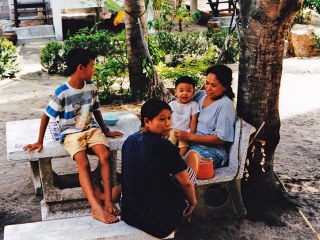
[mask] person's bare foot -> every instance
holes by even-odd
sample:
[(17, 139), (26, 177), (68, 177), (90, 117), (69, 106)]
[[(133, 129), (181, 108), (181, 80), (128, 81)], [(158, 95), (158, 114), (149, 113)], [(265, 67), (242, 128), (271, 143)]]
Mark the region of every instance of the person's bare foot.
[(107, 215), (103, 209), (102, 207), (98, 207), (100, 208), (96, 208), (92, 209), (92, 218), (93, 218), (100, 221), (104, 223), (110, 224), (118, 221), (118, 218), (115, 216), (111, 214)]
[(117, 216), (119, 216), (121, 212), (120, 209), (118, 209), (112, 202), (109, 206), (109, 204), (105, 205), (104, 210), (105, 211), (106, 211), (111, 214)]
[(116, 216), (112, 214), (105, 210), (102, 211), (104, 211), (104, 215), (107, 220), (108, 221), (110, 222), (108, 223), (114, 223), (119, 221), (119, 218)]

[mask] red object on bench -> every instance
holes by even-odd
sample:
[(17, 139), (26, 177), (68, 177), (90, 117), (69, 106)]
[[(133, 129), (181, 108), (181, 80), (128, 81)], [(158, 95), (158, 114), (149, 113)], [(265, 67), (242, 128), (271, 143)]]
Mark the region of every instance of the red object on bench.
[(214, 177), (214, 167), (212, 159), (206, 158), (201, 160), (200, 163), (197, 175), (198, 180), (199, 179), (209, 179)]

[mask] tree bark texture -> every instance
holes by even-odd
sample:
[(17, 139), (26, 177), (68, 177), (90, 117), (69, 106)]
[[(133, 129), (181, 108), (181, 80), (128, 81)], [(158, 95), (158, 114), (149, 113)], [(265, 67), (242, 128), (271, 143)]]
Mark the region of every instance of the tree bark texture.
[(144, 0), (125, 0), (124, 3), (125, 13), (125, 25), (126, 33), (127, 51), (129, 63), (128, 65), (129, 71), (130, 87), (133, 93), (134, 100), (139, 100), (145, 96), (147, 92), (149, 84), (149, 78), (148, 80), (143, 72), (142, 62), (146, 57), (146, 53), (144, 49), (141, 37), (138, 23), (137, 19), (140, 18), (143, 29), (146, 37), (147, 36), (146, 19), (146, 13), (145, 9)]
[[(282, 71), (282, 66), (285, 35), (295, 14), (301, 8), (302, 0), (240, 0), (241, 24), (241, 48), (239, 70), (238, 97), (237, 102), (237, 111), (238, 115), (258, 129), (263, 122), (266, 123), (257, 137), (257, 139), (265, 141), (264, 153), (265, 155), (265, 163), (264, 168), (267, 181), (272, 173), (274, 153), (280, 139), (279, 95)], [(260, 161), (264, 154), (256, 154), (253, 161)], [(263, 175), (260, 170), (260, 175)]]

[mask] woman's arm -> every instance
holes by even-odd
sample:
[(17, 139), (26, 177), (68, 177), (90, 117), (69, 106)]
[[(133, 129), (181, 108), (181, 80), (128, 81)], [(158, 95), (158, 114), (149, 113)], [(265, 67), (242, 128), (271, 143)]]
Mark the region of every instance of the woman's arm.
[(198, 135), (193, 133), (189, 133), (181, 130), (175, 130), (174, 133), (176, 138), (181, 141), (188, 141), (206, 144), (224, 145), (225, 141), (222, 140), (218, 138), (219, 137), (215, 134), (207, 135), (208, 136)]
[(189, 204), (188, 208), (184, 214), (186, 217), (190, 216), (195, 207), (197, 202), (196, 198), (195, 189), (192, 183), (189, 178), (189, 176), (186, 170), (179, 172), (176, 174), (175, 175), (176, 180), (178, 181), (184, 192), (186, 199), (187, 200)]

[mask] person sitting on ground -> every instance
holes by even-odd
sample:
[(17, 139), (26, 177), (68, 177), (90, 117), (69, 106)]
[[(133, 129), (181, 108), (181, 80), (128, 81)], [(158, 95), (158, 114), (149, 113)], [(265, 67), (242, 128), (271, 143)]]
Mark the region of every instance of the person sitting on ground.
[(197, 102), (200, 107), (200, 112), (198, 120), (197, 129), (196, 133), (191, 133), (180, 130), (175, 130), (174, 133), (177, 139), (183, 141), (191, 141), (192, 143), (190, 149), (185, 156), (185, 160), (196, 159), (199, 161), (203, 158), (211, 158), (213, 161), (215, 169), (216, 168), (224, 166), (228, 160), (227, 150), (232, 142), (234, 141), (234, 129), (236, 113), (232, 100), (235, 96), (231, 87), (232, 77), (232, 70), (228, 67), (224, 65), (215, 65), (207, 69), (207, 77), (204, 86), (204, 90), (201, 90), (194, 95), (193, 100)]
[(183, 220), (183, 217), (189, 217), (194, 209), (196, 202), (195, 190), (194, 186), (199, 163), (191, 159), (185, 162), (174, 145), (169, 141), (165, 137), (171, 129), (171, 109), (169, 105), (161, 100), (151, 99), (144, 103), (141, 109), (141, 124), (142, 130), (128, 137), (124, 143), (122, 149), (122, 161), (121, 184), (122, 193), (121, 202), (121, 220), (132, 226), (136, 227), (156, 237), (161, 238), (166, 237), (179, 227)]
[[(105, 223), (112, 223), (118, 221), (119, 210), (113, 204), (111, 200), (111, 184), (112, 180), (111, 169), (109, 160), (110, 154), (108, 150), (109, 144), (105, 137), (114, 137), (123, 135), (120, 131), (110, 132), (104, 123), (99, 107), (97, 89), (91, 80), (94, 72), (94, 65), (95, 55), (89, 50), (78, 48), (74, 48), (68, 53), (66, 63), (71, 76), (69, 81), (57, 88), (43, 115), (41, 120), (38, 141), (33, 144), (27, 144), (23, 149), (29, 153), (36, 149), (40, 152), (43, 147), (43, 141), (45, 132), (50, 118), (54, 118), (59, 117), (60, 131), (61, 129), (60, 141), (64, 146), (67, 151), (76, 162), (78, 167), (80, 184), (92, 208), (92, 217)], [(105, 195), (104, 208), (100, 203), (99, 199), (95, 197), (93, 186), (90, 177), (90, 165), (86, 151), (89, 148), (98, 156), (101, 167), (101, 177)]]
[[(188, 76), (184, 76), (177, 79), (175, 86), (174, 93), (177, 99), (168, 103), (172, 110), (172, 125), (173, 129), (183, 130), (192, 133), (196, 133), (197, 120), (199, 112), (199, 105), (195, 101), (191, 101), (193, 95), (195, 91), (195, 83), (194, 79)], [(187, 151), (189, 146), (188, 142), (182, 141), (178, 141), (178, 145), (179, 151), (181, 156), (184, 156)], [(168, 138), (175, 146), (177, 141), (172, 130)]]

